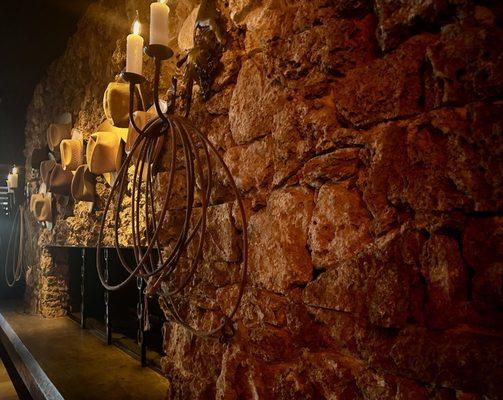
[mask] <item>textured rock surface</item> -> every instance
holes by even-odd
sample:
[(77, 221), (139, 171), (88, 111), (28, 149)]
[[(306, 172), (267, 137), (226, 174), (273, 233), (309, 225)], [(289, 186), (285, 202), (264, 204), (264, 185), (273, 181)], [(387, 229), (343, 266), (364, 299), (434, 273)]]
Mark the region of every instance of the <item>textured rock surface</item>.
[[(447, 399), (498, 399), (502, 397), (503, 322), (503, 228), (501, 215), (503, 208), (503, 98), (501, 8), (495, 1), (435, 0), (407, 1), (383, 0), (217, 1), (228, 38), (210, 99), (205, 103), (196, 94), (190, 117), (219, 149), (245, 198), (250, 246), (248, 282), (235, 322), (236, 335), (227, 343), (195, 337), (175, 324), (165, 323), (163, 370), (172, 382), (171, 399)], [(55, 62), (35, 91), (27, 116), (26, 155), (45, 142), (46, 126), (62, 111), (71, 111), (77, 127), (89, 135), (102, 119), (101, 99), (106, 84), (124, 65), (125, 38), (136, 8), (147, 21), (149, 1), (112, 1), (92, 4), (63, 56)], [(209, 211), (209, 238), (195, 285), (183, 295), (183, 311), (195, 327), (210, 327), (231, 310), (236, 297), (243, 228), (226, 181), (217, 168), (219, 183)], [(97, 208), (90, 214), (85, 205), (59, 202), (60, 215), (53, 230), (35, 229), (40, 249), (28, 268), (26, 298), (30, 308), (48, 316), (61, 315), (66, 303), (65, 256), (47, 251), (49, 244), (93, 245), (109, 187), (99, 179)], [(162, 241), (169, 248), (181, 222), (179, 208), (184, 202), (182, 173), (175, 177), (176, 197), (162, 230)], [(177, 1), (169, 19), (176, 51), (176, 33), (198, 2)], [(125, 222), (120, 231), (120, 243), (130, 244), (128, 197), (120, 210)], [(156, 181), (156, 195), (162, 195), (168, 178), (163, 167)], [(168, 61), (161, 77), (163, 94), (175, 67)], [(153, 62), (145, 60), (145, 73), (151, 82)], [(112, 243), (111, 225), (107, 224), (104, 241)], [(150, 84), (144, 85), (147, 98), (152, 94)]]

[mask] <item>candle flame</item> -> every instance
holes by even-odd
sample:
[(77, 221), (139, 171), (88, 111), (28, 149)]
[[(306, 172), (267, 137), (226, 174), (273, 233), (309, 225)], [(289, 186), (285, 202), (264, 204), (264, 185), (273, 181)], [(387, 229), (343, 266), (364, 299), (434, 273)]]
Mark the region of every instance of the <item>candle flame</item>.
[(18, 173), (18, 169), (15, 165), (12, 169), (12, 174), (17, 174)]
[(138, 35), (140, 34), (141, 30), (141, 24), (138, 19), (135, 19), (132, 25), (132, 33)]
[(167, 0), (160, 0), (158, 1), (162, 4), (166, 4)]

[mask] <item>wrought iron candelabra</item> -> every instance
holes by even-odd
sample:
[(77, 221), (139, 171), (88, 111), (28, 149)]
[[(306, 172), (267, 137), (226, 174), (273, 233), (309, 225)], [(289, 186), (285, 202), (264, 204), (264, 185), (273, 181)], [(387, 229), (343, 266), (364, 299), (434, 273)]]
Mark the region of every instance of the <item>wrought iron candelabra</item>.
[[(246, 280), (248, 252), (247, 223), (244, 206), (231, 172), (213, 144), (187, 118), (188, 108), (186, 103), (184, 117), (174, 114), (177, 97), (175, 88), (167, 112), (162, 111), (159, 98), (159, 85), (162, 63), (173, 56), (173, 51), (164, 45), (149, 45), (144, 52), (155, 60), (153, 87), (153, 99), (157, 116), (151, 120), (140, 130), (133, 117), (136, 86), (147, 80), (141, 75), (125, 72), (120, 75), (130, 84), (130, 105), (129, 116), (131, 125), (139, 135), (118, 172), (105, 205), (98, 238), (96, 263), (100, 281), (107, 290), (118, 290), (136, 277), (146, 281), (145, 294), (150, 297), (159, 295), (171, 320), (183, 326), (197, 336), (218, 337), (224, 341), (234, 334), (233, 319), (240, 304)], [(191, 284), (203, 257), (203, 248), (207, 235), (207, 214), (214, 187), (213, 176), (214, 167), (212, 157), (221, 165), (233, 191), (242, 223), (242, 259), (238, 292), (231, 311), (210, 328), (203, 331), (190, 323), (177, 304), (177, 300), (186, 294), (186, 290)], [(173, 202), (175, 172), (177, 168), (177, 156), (183, 154), (183, 164), (185, 204), (182, 208), (183, 220), (173, 247), (165, 248), (161, 242), (160, 234), (168, 213), (177, 207)], [(118, 283), (110, 283), (104, 269), (100, 255), (108, 215), (113, 201), (115, 205), (113, 212), (114, 242), (120, 263), (127, 272), (127, 278)], [(135, 261), (134, 266), (128, 263), (119, 242), (120, 208), (128, 187), (128, 169), (134, 164), (134, 173), (130, 183), (132, 234), (132, 243)], [(160, 137), (164, 138), (165, 146), (169, 155), (168, 177), (167, 186), (161, 196), (154, 189), (155, 174), (152, 166), (157, 142)], [(191, 243), (195, 244), (194, 254), (187, 255), (188, 248)], [(139, 221), (143, 209), (144, 227)], [(187, 266), (180, 262), (182, 258), (189, 261)], [(155, 209), (160, 205), (160, 213)], [(196, 217), (195, 208), (199, 209)]]

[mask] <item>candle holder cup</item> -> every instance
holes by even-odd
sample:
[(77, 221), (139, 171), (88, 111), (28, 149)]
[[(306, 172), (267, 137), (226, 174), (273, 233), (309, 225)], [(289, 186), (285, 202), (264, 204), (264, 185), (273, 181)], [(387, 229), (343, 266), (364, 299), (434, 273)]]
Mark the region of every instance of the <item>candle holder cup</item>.
[(130, 72), (123, 71), (120, 73), (120, 77), (125, 81), (129, 83), (134, 85), (143, 83), (147, 79), (142, 75)]
[(152, 44), (144, 47), (144, 51), (146, 55), (153, 58), (161, 60), (166, 60), (172, 57), (174, 53), (173, 51), (170, 47), (159, 44)]

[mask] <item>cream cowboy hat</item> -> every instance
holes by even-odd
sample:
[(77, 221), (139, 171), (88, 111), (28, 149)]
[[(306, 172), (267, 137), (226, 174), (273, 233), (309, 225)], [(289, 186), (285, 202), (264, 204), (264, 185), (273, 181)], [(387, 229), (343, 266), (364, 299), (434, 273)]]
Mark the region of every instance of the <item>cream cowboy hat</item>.
[(51, 160), (46, 160), (41, 162), (40, 165), (40, 175), (42, 179), (42, 182), (48, 185), (50, 179), (50, 175), (52, 171), (56, 164), (55, 160), (49, 159)]
[(89, 170), (88, 165), (81, 165), (76, 169), (71, 185), (71, 194), (75, 201), (80, 201), (93, 202), (95, 198), (95, 177)]
[(47, 143), (50, 150), (54, 152), (59, 150), (59, 146), (62, 140), (71, 138), (71, 123), (53, 123), (49, 125), (47, 132)]
[(122, 160), (122, 146), (120, 137), (116, 134), (112, 132), (96, 132), (89, 137), (86, 152), (87, 164), (91, 173), (98, 175), (106, 173), (118, 171), (120, 169)]
[(52, 199), (50, 194), (41, 194), (37, 196), (33, 202), (33, 212), (36, 219), (40, 222), (52, 222)]
[(120, 137), (124, 142), (126, 142), (128, 133), (128, 128), (120, 128), (115, 126), (111, 124), (109, 120), (104, 120), (99, 126), (97, 130), (97, 132), (110, 132), (114, 133)]
[(61, 160), (61, 164), (64, 170), (74, 171), (84, 162), (83, 145), (83, 141), (78, 139), (66, 139), (61, 141), (60, 146)]
[(104, 93), (103, 104), (104, 113), (106, 117), (114, 126), (126, 128), (129, 122), (129, 104), (130, 96), (128, 83), (114, 82), (108, 83), (108, 85)]
[(67, 195), (70, 194), (71, 186), (73, 176), (72, 171), (64, 170), (61, 164), (56, 164), (52, 170), (49, 181), (48, 187), (51, 192), (55, 194)]

